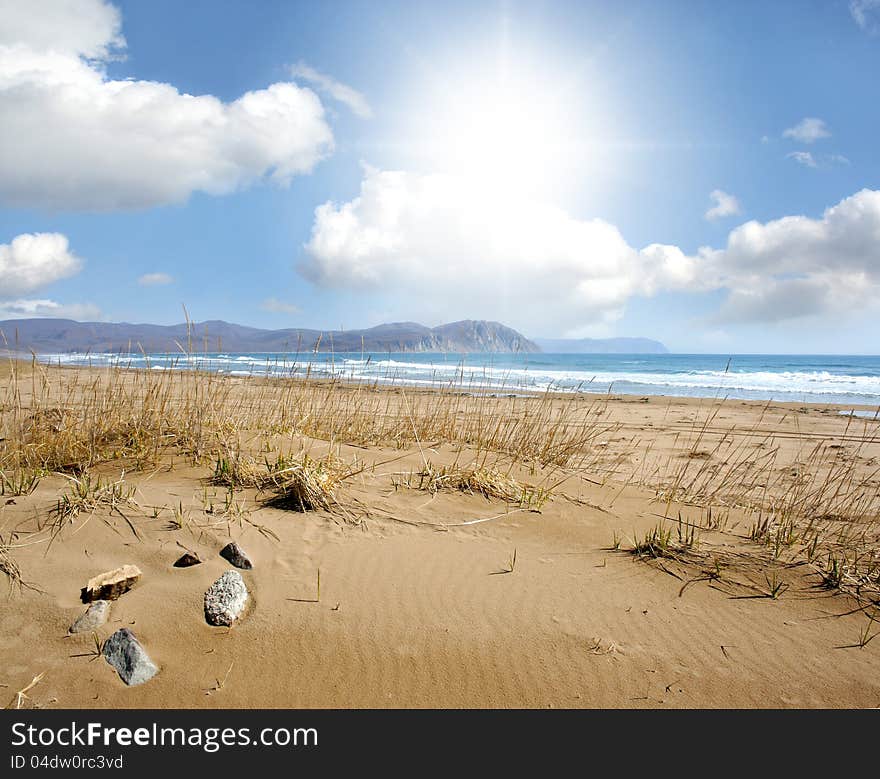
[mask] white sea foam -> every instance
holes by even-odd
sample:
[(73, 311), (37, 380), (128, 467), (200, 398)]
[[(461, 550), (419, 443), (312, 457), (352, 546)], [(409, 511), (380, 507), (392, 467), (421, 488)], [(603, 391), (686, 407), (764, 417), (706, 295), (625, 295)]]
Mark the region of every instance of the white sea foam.
[(450, 380), (462, 376), (468, 379), (484, 377), (516, 385), (570, 388), (580, 385), (591, 385), (595, 388), (607, 388), (619, 383), (640, 385), (651, 387), (733, 390), (818, 394), (880, 395), (880, 377), (830, 373), (826, 371), (736, 372), (726, 371), (689, 371), (677, 373), (653, 372), (560, 370), (497, 367), (487, 366), (433, 365), (385, 360), (372, 363), (377, 368), (393, 368), (402, 379), (409, 373), (420, 375), (431, 373), (442, 379)]
[[(419, 385), (442, 384), (492, 391), (543, 390), (682, 395), (831, 400), (867, 403), (880, 403), (880, 370), (867, 368), (864, 374), (826, 370), (750, 370), (672, 369), (682, 361), (672, 355), (668, 363), (653, 361), (659, 370), (645, 370), (645, 360), (623, 358), (612, 368), (605, 363), (602, 370), (591, 370), (583, 366), (545, 365), (552, 358), (536, 357), (533, 364), (503, 365), (510, 357), (500, 357), (497, 365), (491, 356), (486, 356), (487, 364), (475, 363), (481, 356), (469, 355), (465, 361), (455, 356), (430, 362), (384, 357), (378, 359), (308, 354), (295, 360), (287, 356), (224, 353), (215, 355), (164, 354), (160, 355), (72, 354), (43, 355), (41, 361), (69, 365), (149, 366), (153, 370), (198, 368), (242, 375), (303, 376), (307, 370), (314, 376), (337, 376), (349, 379)], [(629, 366), (639, 367), (643, 370), (630, 370)]]

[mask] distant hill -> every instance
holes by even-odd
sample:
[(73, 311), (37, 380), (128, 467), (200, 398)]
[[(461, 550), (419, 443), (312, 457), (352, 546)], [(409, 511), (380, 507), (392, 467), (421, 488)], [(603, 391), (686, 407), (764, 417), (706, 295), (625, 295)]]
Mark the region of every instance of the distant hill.
[(576, 354), (595, 353), (620, 354), (624, 353), (641, 354), (664, 354), (669, 352), (661, 342), (652, 339), (620, 337), (621, 338), (595, 339), (588, 338), (580, 339), (534, 339), (535, 343), (545, 352), (552, 353), (569, 353)]
[[(190, 331), (192, 351), (263, 352), (329, 351), (340, 352), (508, 352), (538, 352), (540, 347), (516, 331), (499, 323), (480, 320), (466, 320), (431, 328), (412, 322), (384, 324), (363, 330), (323, 331), (308, 329), (265, 330), (215, 320), (191, 324)], [(181, 347), (189, 349), (187, 327), (184, 323), (167, 326), (145, 324), (82, 322), (60, 319), (20, 319), (0, 321), (0, 329), (11, 349), (41, 353), (87, 352), (97, 353), (112, 352), (177, 352)]]

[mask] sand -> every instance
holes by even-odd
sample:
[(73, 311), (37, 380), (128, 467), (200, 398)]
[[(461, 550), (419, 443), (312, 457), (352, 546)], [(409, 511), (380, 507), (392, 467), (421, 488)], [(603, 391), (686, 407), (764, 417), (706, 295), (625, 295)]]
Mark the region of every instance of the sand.
[[(535, 511), (458, 491), (429, 494), (400, 484), (428, 459), (437, 464), (465, 463), (473, 453), (455, 443), (427, 441), (372, 446), (333, 444), (339, 459), (361, 463), (337, 494), (345, 512), (297, 512), (263, 506), (266, 495), (253, 488), (234, 492), (235, 508), (224, 514), (225, 488), (210, 484), (211, 458), (196, 464), (181, 455), (123, 475), (134, 496), (116, 512), (104, 507), (77, 515), (50, 544), (44, 526), (70, 480), (61, 474), (46, 475), (32, 494), (1, 499), (0, 530), (31, 589), (11, 588), (0, 609), (0, 690), (10, 700), (38, 674), (44, 674), (22, 705), (58, 708), (389, 707), (672, 707), (877, 707), (880, 703), (880, 640), (857, 646), (867, 621), (864, 601), (823, 587), (815, 565), (793, 564), (781, 570), (787, 588), (772, 599), (766, 570), (748, 562), (761, 549), (747, 537), (752, 514), (717, 497), (714, 511), (727, 511), (725, 528), (700, 530), (701, 547), (744, 557), (720, 581), (702, 577), (699, 564), (639, 559), (632, 544), (663, 518), (705, 525), (707, 508), (698, 501), (669, 500), (658, 485), (677, 463), (712, 464), (740, 445), (760, 457), (770, 435), (779, 451), (774, 470), (798, 469), (815, 441), (847, 455), (869, 480), (880, 456), (876, 422), (843, 418), (834, 407), (623, 397), (608, 399), (601, 412), (608, 431), (593, 442), (591, 457), (576, 468), (560, 469), (517, 463), (510, 472), (523, 483), (555, 484), (553, 497)], [(99, 655), (90, 634), (68, 635), (68, 627), (85, 609), (79, 594), (90, 578), (128, 563), (143, 571), (139, 583), (112, 604), (110, 619), (97, 633), (101, 642), (121, 627), (130, 627), (161, 671), (143, 686), (127, 687)], [(231, 539), (240, 543), (255, 564), (242, 574), (252, 597), (245, 616), (230, 628), (211, 627), (203, 617), (204, 592), (230, 565), (217, 554)], [(320, 455), (330, 444), (290, 434), (285, 443)], [(172, 566), (185, 549), (205, 561), (189, 569)], [(518, 413), (510, 399), (496, 399), (490, 414)], [(121, 478), (119, 462), (94, 468), (108, 480)], [(590, 406), (590, 398), (553, 401)]]

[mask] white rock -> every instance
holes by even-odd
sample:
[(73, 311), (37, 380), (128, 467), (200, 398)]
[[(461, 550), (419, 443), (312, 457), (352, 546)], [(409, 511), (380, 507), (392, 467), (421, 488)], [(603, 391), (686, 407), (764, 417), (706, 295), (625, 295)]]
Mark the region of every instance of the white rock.
[(234, 570), (228, 570), (216, 580), (205, 594), (204, 608), (206, 620), (209, 624), (227, 626), (232, 625), (243, 613), (248, 601), (249, 595), (244, 581), (239, 573)]

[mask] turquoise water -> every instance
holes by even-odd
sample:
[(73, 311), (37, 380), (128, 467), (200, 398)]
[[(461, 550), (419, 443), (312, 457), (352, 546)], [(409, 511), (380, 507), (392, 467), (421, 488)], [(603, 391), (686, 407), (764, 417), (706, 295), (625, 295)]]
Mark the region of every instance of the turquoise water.
[(492, 354), (353, 353), (283, 355), (272, 353), (209, 353), (186, 357), (178, 353), (146, 355), (78, 354), (44, 355), (43, 361), (71, 365), (117, 365), (165, 370), (195, 367), (235, 375), (311, 376), (316, 377), (338, 376), (349, 379), (413, 385), (463, 385), (463, 389), (509, 392), (550, 390), (571, 392), (708, 397), (880, 405), (880, 356), (725, 355), (539, 354), (522, 355)]

